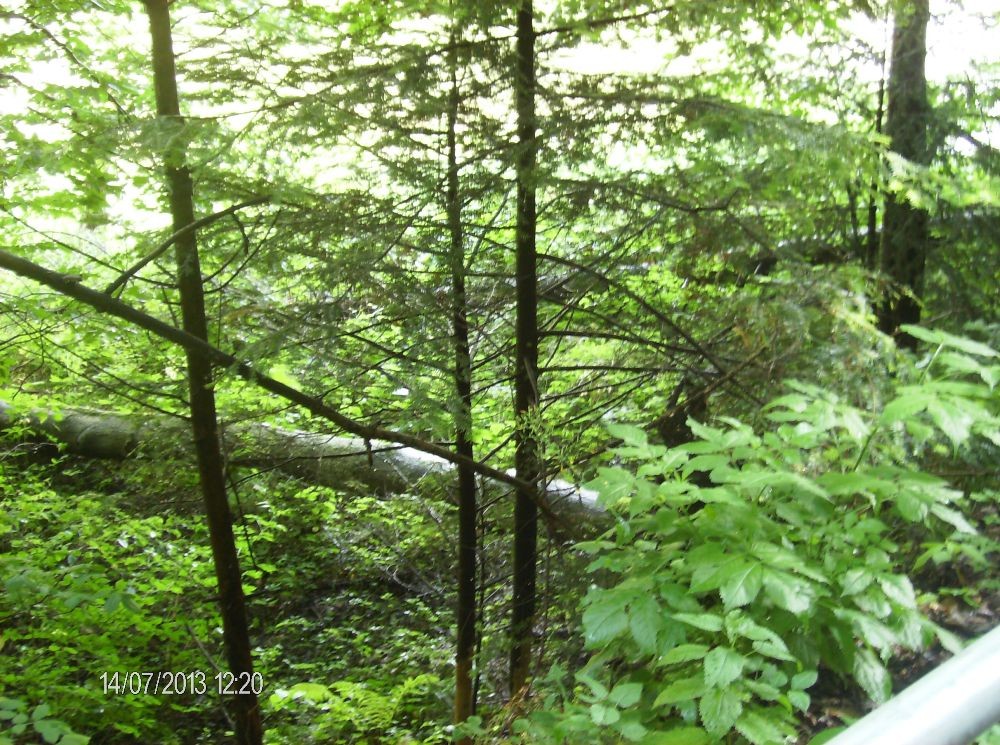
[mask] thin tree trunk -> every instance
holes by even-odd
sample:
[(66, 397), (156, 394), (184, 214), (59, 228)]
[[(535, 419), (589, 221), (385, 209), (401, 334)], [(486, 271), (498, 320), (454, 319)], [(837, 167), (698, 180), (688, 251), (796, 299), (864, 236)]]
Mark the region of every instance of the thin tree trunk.
[[(928, 108), (925, 73), (926, 31), (929, 18), (929, 0), (912, 0), (897, 5), (895, 17), (887, 100), (885, 130), (890, 139), (890, 150), (914, 163), (923, 165), (928, 162), (927, 131)], [(920, 319), (920, 303), (929, 235), (927, 212), (913, 205), (902, 195), (890, 194), (886, 202), (881, 239), (881, 269), (894, 286), (889, 297), (879, 311), (879, 328), (886, 333), (898, 334), (900, 325), (917, 323)], [(915, 348), (917, 339), (900, 333), (898, 340), (901, 346)]]
[(536, 232), (537, 223), (535, 171), (537, 152), (535, 98), (535, 74), (533, 12), (532, 0), (522, 0), (517, 16), (516, 59), (514, 77), (518, 138), (516, 170), (517, 186), (516, 251), (516, 337), (515, 392), (516, 437), (515, 470), (522, 485), (517, 490), (514, 519), (513, 590), (511, 626), (510, 686), (512, 696), (517, 696), (526, 686), (532, 662), (532, 638), (536, 601), (537, 528), (538, 522), (536, 505), (540, 475), (539, 443), (537, 437), (539, 391), (538, 379), (537, 274)]
[[(877, 219), (879, 190), (874, 178), (869, 190), (865, 261), (865, 268), (874, 271), (878, 265), (879, 241)], [(885, 94), (884, 53), (882, 65), (883, 73), (879, 83), (877, 108), (874, 126), (876, 134), (882, 135), (883, 129)]]
[[(241, 574), (226, 491), (224, 465), (220, 446), (212, 377), (212, 361), (208, 355), (188, 348), (187, 359), (191, 417), (195, 448), (208, 524), (219, 593), (225, 646), (229, 668), (240, 690), (249, 690), (253, 675), (251, 649)], [(145, 0), (150, 24), (157, 114), (171, 141), (165, 156), (167, 184), (174, 231), (178, 231), (195, 222), (192, 179), (186, 166), (182, 134), (183, 121), (180, 115), (168, 6), (167, 0)], [(208, 338), (201, 273), (195, 230), (177, 237), (175, 251), (184, 331), (203, 340)], [(241, 745), (261, 745), (262, 727), (257, 696), (249, 692), (231, 697), (237, 741)]]
[[(472, 369), (468, 327), (465, 277), (466, 271), (459, 180), (456, 132), (460, 99), (457, 77), (457, 34), (453, 33), (450, 46), (450, 66), (451, 88), (448, 101), (447, 120), (448, 163), (446, 205), (450, 237), (450, 266), (452, 286), (453, 342), (455, 358), (454, 381), (458, 407), (455, 414), (456, 451), (470, 460), (474, 459), (472, 436)], [(457, 589), (454, 718), (456, 724), (466, 721), (474, 712), (472, 669), (475, 651), (477, 610), (476, 586), (477, 548), (476, 516), (477, 512), (476, 473), (466, 463), (457, 467), (458, 514)], [(469, 737), (457, 741), (463, 745), (472, 745)]]

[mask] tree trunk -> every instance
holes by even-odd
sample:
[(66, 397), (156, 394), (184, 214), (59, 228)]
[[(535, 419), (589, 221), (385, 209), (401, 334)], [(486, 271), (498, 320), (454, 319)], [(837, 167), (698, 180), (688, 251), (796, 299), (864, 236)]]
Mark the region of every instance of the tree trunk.
[[(471, 460), (475, 458), (472, 437), (472, 368), (468, 326), (465, 277), (466, 271), (460, 195), (456, 132), (460, 97), (457, 78), (457, 34), (453, 33), (450, 42), (450, 67), (451, 87), (448, 100), (447, 127), (448, 160), (446, 206), (450, 237), (450, 264), (452, 288), (453, 342), (455, 359), (454, 380), (457, 405), (455, 417), (456, 451)], [(475, 650), (477, 611), (476, 586), (477, 554), (477, 508), (476, 473), (466, 464), (458, 464), (457, 485), (458, 521), (456, 635), (454, 718), (456, 724), (465, 722), (474, 712), (472, 668)], [(471, 745), (471, 738), (462, 738), (459, 745)]]
[[(213, 363), (205, 353), (188, 349), (187, 360), (192, 430), (219, 592), (224, 640), (229, 668), (242, 692), (252, 688), (253, 666), (242, 580), (225, 485), (225, 471), (219, 439), (213, 384)], [(180, 114), (167, 0), (145, 0), (151, 30), (155, 93), (159, 125), (167, 129), (170, 143), (165, 154), (166, 177), (174, 232), (178, 231), (195, 222), (192, 179), (186, 164), (182, 133), (184, 124)], [(195, 230), (177, 237), (175, 249), (183, 331), (204, 340), (208, 338), (200, 265)], [(233, 710), (237, 742), (241, 745), (261, 745), (263, 734), (257, 697), (251, 690), (228, 699)]]
[[(927, 142), (927, 126), (928, 108), (925, 73), (926, 31), (929, 18), (928, 0), (913, 0), (905, 3), (898, 3), (895, 15), (886, 114), (885, 131), (890, 139), (890, 150), (915, 164), (926, 165), (929, 161)], [(929, 237), (927, 212), (909, 203), (904, 195), (890, 194), (886, 202), (881, 239), (881, 270), (893, 285), (890, 295), (879, 310), (879, 327), (884, 333), (897, 334), (901, 346), (915, 349), (917, 340), (906, 334), (899, 334), (900, 325), (918, 323), (920, 319), (920, 303)]]
[(536, 601), (537, 528), (538, 522), (536, 507), (540, 469), (537, 415), (539, 411), (538, 366), (536, 213), (535, 171), (537, 152), (535, 98), (535, 74), (533, 12), (532, 0), (522, 0), (517, 16), (517, 33), (514, 81), (518, 137), (516, 169), (517, 187), (516, 248), (516, 327), (515, 396), (516, 434), (515, 469), (522, 486), (517, 488), (514, 522), (513, 577), (511, 626), (510, 685), (512, 698), (522, 692), (528, 681), (532, 659), (532, 639)]
[[(432, 478), (451, 479), (456, 469), (445, 459), (383, 441), (342, 437), (277, 427), (253, 422), (243, 422), (222, 427), (222, 439), (230, 465), (277, 470), (308, 482), (340, 489), (354, 482), (366, 490), (389, 494), (415, 490), (421, 480)], [(188, 424), (181, 419), (158, 414), (126, 415), (107, 411), (71, 408), (24, 410), (0, 399), (0, 431), (27, 428), (19, 439), (43, 443), (51, 439), (64, 445), (68, 452), (89, 457), (122, 459), (137, 455), (157, 459), (173, 459), (184, 468), (192, 456)], [(591, 536), (607, 525), (607, 513), (597, 502), (597, 493), (561, 480), (546, 483), (545, 499), (562, 525), (567, 525), (575, 537)], [(16, 432), (6, 438), (11, 442), (18, 436)]]

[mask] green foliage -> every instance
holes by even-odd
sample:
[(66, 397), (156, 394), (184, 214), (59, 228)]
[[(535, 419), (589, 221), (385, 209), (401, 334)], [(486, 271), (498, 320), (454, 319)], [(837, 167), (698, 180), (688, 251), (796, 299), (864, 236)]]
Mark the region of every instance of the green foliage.
[(604, 467), (593, 485), (620, 520), (603, 538), (578, 546), (593, 557), (590, 568), (598, 582), (584, 598), (583, 629), (592, 657), (566, 690), (562, 671), (554, 672), (550, 707), (562, 700), (562, 708), (534, 714), (530, 731), (537, 741), (677, 743), (744, 742), (762, 745), (790, 740), (821, 670), (851, 678), (873, 701), (882, 702), (892, 693), (887, 663), (896, 649), (919, 649), (935, 637), (954, 652), (957, 640), (923, 616), (909, 574), (927, 558), (914, 559), (922, 541), (930, 539), (983, 558), (998, 546), (979, 537), (967, 514), (971, 500), (942, 479), (920, 469), (919, 457), (940, 448), (953, 453), (979, 439), (1000, 448), (998, 354), (988, 346), (942, 332), (911, 328), (910, 332), (936, 347), (907, 381), (908, 371), (900, 371), (893, 397), (873, 410), (854, 408), (829, 391), (798, 383), (765, 408), (770, 430), (760, 433), (731, 418), (717, 428), (690, 421), (698, 440), (674, 449), (650, 444), (643, 429), (620, 424), (609, 429), (624, 442), (616, 456), (635, 465)]
[(73, 732), (71, 728), (63, 722), (51, 717), (51, 707), (47, 704), (41, 704), (32, 708), (29, 713), (27, 705), (19, 699), (0, 697), (0, 745), (11, 745), (28, 733), (34, 733), (45, 743), (53, 745), (88, 745), (90, 738)]
[(405, 680), (387, 691), (380, 692), (365, 684), (346, 681), (341, 681), (328, 686), (317, 683), (298, 683), (286, 689), (278, 689), (269, 699), (269, 706), (275, 711), (292, 711), (299, 715), (302, 724), (294, 730), (294, 743), (370, 742), (375, 743), (408, 743), (426, 745), (449, 742), (428, 715), (436, 708), (435, 698), (443, 692), (440, 680), (435, 675), (423, 674)]
[[(67, 458), (48, 466), (29, 466), (9, 452), (0, 465), (0, 620), (3, 626), (0, 686), (9, 698), (0, 713), (0, 724), (62, 737), (65, 745), (82, 742), (73, 731), (110, 743), (135, 742), (178, 743), (225, 729), (214, 696), (116, 695), (103, 689), (101, 674), (119, 671), (206, 671), (209, 682), (223, 659), (210, 551), (196, 493), (176, 464), (116, 463), (114, 475)], [(391, 503), (366, 496), (352, 498), (276, 476), (257, 478), (235, 490), (245, 514), (237, 527), (256, 639), (261, 646), (255, 664), (265, 683), (263, 698), (275, 742), (304, 743), (318, 730), (316, 742), (329, 742), (335, 731), (381, 733), (383, 743), (420, 737), (426, 742), (444, 741), (438, 730), (449, 711), (437, 679), (448, 671), (447, 624), (451, 614), (438, 588), (446, 585), (451, 556), (436, 520), (448, 519), (448, 505), (399, 497)], [(370, 681), (333, 684), (329, 689), (357, 709), (354, 731), (336, 722), (334, 712), (314, 720), (320, 709), (281, 700), (275, 690), (294, 690), (298, 681), (342, 679), (360, 670), (372, 670)]]

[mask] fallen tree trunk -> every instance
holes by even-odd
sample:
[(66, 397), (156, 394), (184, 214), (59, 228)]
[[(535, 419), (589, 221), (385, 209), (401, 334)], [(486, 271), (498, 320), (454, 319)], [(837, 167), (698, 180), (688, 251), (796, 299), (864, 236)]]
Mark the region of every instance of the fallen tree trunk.
[[(222, 424), (223, 440), (230, 464), (277, 470), (313, 483), (336, 488), (355, 482), (387, 494), (414, 490), (421, 480), (437, 476), (446, 478), (454, 475), (454, 465), (439, 457), (414, 449), (382, 441), (329, 435), (282, 428), (255, 422)], [(188, 426), (185, 420), (164, 415), (126, 415), (108, 411), (74, 408), (55, 410), (39, 408), (22, 409), (0, 399), (0, 430), (11, 431), (19, 425), (24, 428), (24, 437), (32, 441), (55, 440), (70, 452), (90, 457), (120, 459), (136, 456), (180, 458), (191, 457)], [(548, 482), (546, 497), (554, 512), (571, 525), (604, 518), (605, 510), (597, 503), (597, 493), (562, 480)]]

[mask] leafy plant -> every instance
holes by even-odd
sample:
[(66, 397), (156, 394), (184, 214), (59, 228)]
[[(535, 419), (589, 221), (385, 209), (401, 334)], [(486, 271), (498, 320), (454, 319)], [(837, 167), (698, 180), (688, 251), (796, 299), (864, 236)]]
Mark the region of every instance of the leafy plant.
[(51, 708), (46, 704), (40, 704), (32, 708), (29, 715), (27, 706), (23, 700), (0, 697), (0, 739), (0, 745), (11, 745), (31, 730), (45, 743), (53, 745), (87, 745), (90, 741), (89, 737), (74, 733), (67, 724), (50, 716)]
[(911, 328), (910, 332), (937, 347), (910, 379), (901, 371), (893, 398), (873, 411), (853, 407), (829, 391), (793, 381), (790, 392), (767, 405), (765, 416), (774, 426), (762, 434), (731, 418), (717, 428), (689, 421), (698, 440), (673, 449), (650, 444), (643, 430), (626, 424), (608, 427), (624, 444), (615, 452), (624, 465), (603, 468), (592, 485), (619, 519), (613, 531), (578, 548), (594, 556), (589, 569), (602, 586), (593, 586), (584, 600), (583, 627), (592, 658), (575, 676), (575, 688), (559, 690), (565, 674), (556, 669), (548, 710), (533, 715), (529, 728), (532, 741), (581, 742), (629, 741), (667, 745), (726, 742), (779, 743), (794, 737), (797, 717), (811, 705), (808, 692), (824, 669), (853, 679), (873, 701), (884, 701), (892, 691), (886, 664), (896, 648), (918, 649), (935, 638), (954, 652), (961, 643), (922, 615), (910, 577), (916, 537), (938, 536), (952, 550), (990, 551), (963, 512), (969, 501), (944, 480), (919, 469), (918, 455), (945, 447), (955, 453), (976, 435), (1000, 447), (997, 353), (989, 347), (939, 331)]
[(270, 697), (269, 704), (274, 711), (291, 710), (306, 716), (309, 722), (308, 731), (311, 742), (350, 742), (393, 743), (398, 742), (443, 743), (448, 741), (440, 732), (426, 732), (435, 728), (425, 726), (425, 713), (440, 685), (440, 681), (435, 675), (421, 674), (403, 681), (386, 692), (380, 692), (367, 684), (348, 681), (339, 681), (329, 686), (311, 682), (296, 684), (287, 689), (280, 689)]

